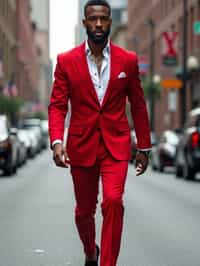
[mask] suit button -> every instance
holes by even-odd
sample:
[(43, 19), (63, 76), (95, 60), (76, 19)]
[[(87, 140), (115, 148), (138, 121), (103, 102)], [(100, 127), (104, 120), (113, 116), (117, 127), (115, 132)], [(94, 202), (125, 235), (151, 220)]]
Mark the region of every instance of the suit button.
[(100, 131), (100, 127), (99, 128), (98, 126), (97, 131)]
[(103, 110), (100, 110), (100, 114), (103, 114)]

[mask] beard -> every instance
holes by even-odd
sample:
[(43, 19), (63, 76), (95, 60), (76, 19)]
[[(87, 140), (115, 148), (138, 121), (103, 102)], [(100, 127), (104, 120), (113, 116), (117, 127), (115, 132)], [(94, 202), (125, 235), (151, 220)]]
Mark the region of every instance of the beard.
[(96, 44), (102, 44), (106, 42), (110, 33), (110, 27), (106, 30), (108, 31), (102, 32), (104, 31), (99, 31), (103, 34), (100, 36), (96, 35), (96, 32), (92, 32), (88, 27), (86, 30), (88, 37), (89, 40)]

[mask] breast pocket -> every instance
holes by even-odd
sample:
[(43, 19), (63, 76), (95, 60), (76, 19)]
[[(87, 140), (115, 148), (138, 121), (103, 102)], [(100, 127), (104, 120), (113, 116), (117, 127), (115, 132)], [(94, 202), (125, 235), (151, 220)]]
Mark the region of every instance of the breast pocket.
[(128, 78), (126, 77), (122, 78), (117, 78), (113, 79), (114, 88), (115, 87), (119, 89), (122, 90), (126, 88), (128, 83)]

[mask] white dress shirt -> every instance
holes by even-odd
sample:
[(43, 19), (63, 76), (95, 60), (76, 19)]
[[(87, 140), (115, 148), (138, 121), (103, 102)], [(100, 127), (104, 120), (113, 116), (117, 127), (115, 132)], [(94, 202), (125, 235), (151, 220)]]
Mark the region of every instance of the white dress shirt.
[(98, 72), (98, 68), (94, 60), (94, 56), (93, 56), (88, 44), (87, 40), (85, 46), (85, 48), (87, 61), (91, 78), (98, 98), (100, 104), (102, 104), (103, 99), (105, 95), (108, 84), (110, 77), (110, 44), (109, 40), (102, 53), (103, 55), (103, 57), (100, 74)]

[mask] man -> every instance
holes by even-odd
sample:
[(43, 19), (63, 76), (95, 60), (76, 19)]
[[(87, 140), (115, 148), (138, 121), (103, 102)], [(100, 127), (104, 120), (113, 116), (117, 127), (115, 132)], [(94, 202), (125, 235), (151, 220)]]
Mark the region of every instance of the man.
[[(83, 244), (85, 255), (85, 266), (93, 266), (98, 265), (98, 257), (100, 252), (100, 266), (116, 266), (119, 253), (123, 222), (123, 214), (124, 210), (122, 200), (130, 155), (130, 132), (125, 111), (127, 98), (131, 104), (131, 111), (138, 142), (138, 150), (136, 158), (136, 175), (140, 175), (146, 170), (148, 163), (148, 152), (151, 148), (148, 118), (142, 89), (140, 85), (136, 54), (125, 50), (113, 44), (108, 40), (111, 24), (111, 7), (105, 0), (92, 0), (85, 3), (85, 17), (83, 21), (88, 37), (87, 41), (70, 51), (59, 55), (55, 72), (55, 79), (49, 107), (49, 121), (50, 137), (54, 160), (57, 166), (70, 168), (73, 180), (76, 202), (75, 219), (80, 238)], [(95, 215), (98, 193), (99, 179), (101, 179), (103, 196), (102, 208), (103, 220), (100, 250), (95, 241)], [(67, 145), (66, 149), (62, 146), (65, 117), (68, 109), (68, 100), (71, 104), (71, 118), (68, 133)]]

